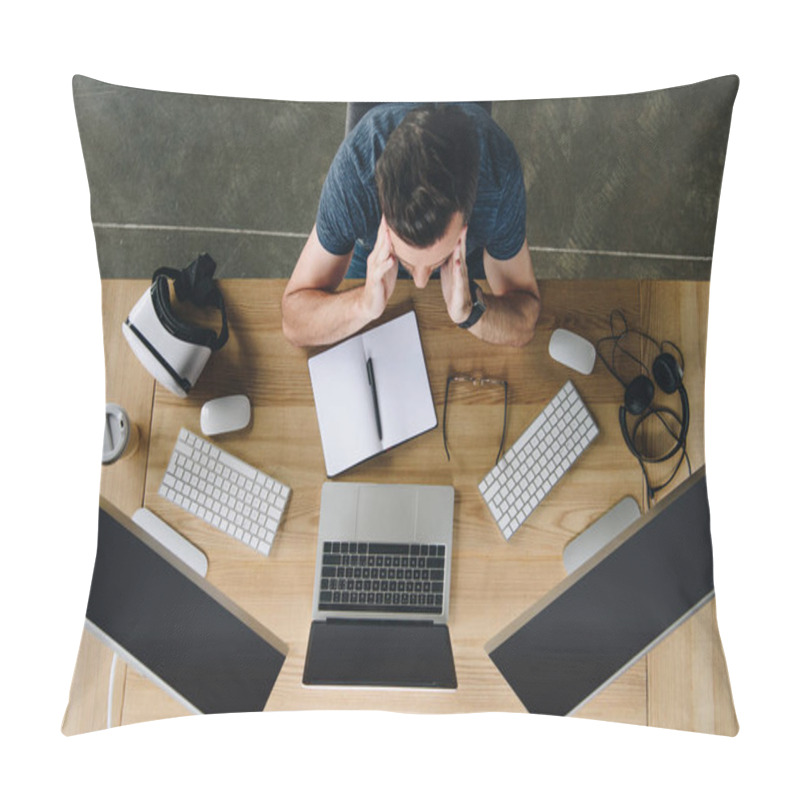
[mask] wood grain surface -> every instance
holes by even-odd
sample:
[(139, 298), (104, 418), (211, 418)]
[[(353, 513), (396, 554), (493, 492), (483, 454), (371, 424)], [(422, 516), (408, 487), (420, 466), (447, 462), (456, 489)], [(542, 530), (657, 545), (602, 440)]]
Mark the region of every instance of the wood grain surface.
[[(128, 514), (144, 504), (196, 544), (209, 558), (208, 580), (289, 645), (289, 654), (265, 710), (314, 709), (381, 709), (420, 713), (525, 710), (483, 650), (489, 639), (565, 577), (563, 547), (622, 497), (631, 493), (647, 507), (641, 470), (622, 440), (617, 416), (623, 389), (599, 361), (589, 377), (571, 371), (551, 360), (546, 349), (552, 330), (564, 326), (595, 342), (609, 332), (609, 313), (623, 308), (630, 325), (644, 328), (655, 338), (679, 342), (685, 361), (684, 379), (692, 406), (688, 451), (694, 468), (703, 464), (703, 392), (708, 286), (705, 282), (593, 281), (541, 281), (543, 309), (533, 342), (521, 349), (486, 345), (449, 322), (437, 282), (420, 292), (409, 282), (399, 282), (384, 320), (415, 307), (440, 427), (347, 472), (339, 480), (453, 485), (456, 491), (450, 628), (459, 684), (455, 692), (307, 689), (301, 683), (309, 626), (321, 487), (326, 478), (306, 359), (317, 350), (292, 348), (281, 334), (280, 302), (285, 280), (233, 280), (221, 282), (231, 329), (229, 344), (213, 356), (190, 397), (182, 400), (153, 382), (123, 340), (120, 325), (147, 282), (110, 279), (103, 282), (107, 399), (125, 406), (141, 433), (139, 452), (128, 460), (102, 469), (101, 494)], [(291, 486), (292, 496), (270, 556), (265, 558), (159, 497), (158, 488), (181, 426), (199, 432), (200, 406), (213, 396), (247, 393), (254, 408), (250, 428), (216, 439), (219, 446)], [(737, 725), (712, 602), (579, 710), (577, 716), (734, 735)], [(446, 379), (452, 372), (506, 379), (509, 383), (508, 448), (568, 378), (572, 380), (597, 421), (601, 435), (508, 543), (498, 531), (478, 491), (478, 483), (493, 465), (502, 431), (503, 393), (494, 387), (462, 385), (450, 393), (447, 428), (450, 462), (444, 452), (441, 424)], [(73, 734), (106, 726), (111, 654), (87, 633), (83, 636), (63, 731)], [(111, 718), (115, 725), (185, 713), (173, 699), (120, 662), (116, 665)]]

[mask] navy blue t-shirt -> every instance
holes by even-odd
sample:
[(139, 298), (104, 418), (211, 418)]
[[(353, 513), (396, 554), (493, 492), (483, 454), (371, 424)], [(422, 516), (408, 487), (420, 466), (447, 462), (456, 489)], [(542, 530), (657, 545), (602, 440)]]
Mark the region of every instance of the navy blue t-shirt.
[[(343, 256), (356, 246), (366, 255), (374, 246), (382, 214), (375, 179), (375, 165), (390, 135), (410, 110), (420, 104), (380, 104), (367, 112), (339, 147), (323, 186), (316, 220), (318, 240), (329, 253)], [(526, 234), (526, 200), (522, 172), (517, 153), (509, 138), (481, 106), (471, 103), (457, 104), (473, 119), (478, 135), (480, 154), (480, 166), (476, 200), (469, 223), (466, 247), (471, 274), (476, 277), (472, 264), (477, 263), (469, 254), (481, 256), (484, 248), (494, 258), (505, 261), (516, 255), (523, 245)]]

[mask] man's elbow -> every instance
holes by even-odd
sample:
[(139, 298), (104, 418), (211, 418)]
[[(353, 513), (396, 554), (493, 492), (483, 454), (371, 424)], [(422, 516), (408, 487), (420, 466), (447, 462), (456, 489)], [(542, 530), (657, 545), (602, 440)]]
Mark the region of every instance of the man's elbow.
[(522, 320), (516, 331), (516, 335), (511, 343), (514, 347), (523, 347), (532, 341), (539, 316), (540, 308), (540, 301), (538, 296), (531, 294), (526, 302), (521, 309)]
[(281, 303), (282, 327), (283, 334), (289, 343), (296, 347), (304, 347), (307, 343), (303, 335), (302, 321), (302, 317), (297, 307), (296, 300), (293, 293), (287, 291), (284, 294)]
[(527, 325), (519, 330), (517, 334), (509, 343), (512, 347), (522, 348), (531, 342), (534, 336), (534, 331), (535, 325)]

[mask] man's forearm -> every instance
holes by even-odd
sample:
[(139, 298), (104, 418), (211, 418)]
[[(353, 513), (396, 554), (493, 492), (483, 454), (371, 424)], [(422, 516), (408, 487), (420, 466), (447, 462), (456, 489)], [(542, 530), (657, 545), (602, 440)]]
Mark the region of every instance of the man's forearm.
[(371, 319), (363, 308), (363, 285), (350, 290), (335, 292), (313, 289), (301, 289), (285, 295), (282, 302), (283, 332), (287, 339), (296, 346), (308, 346), (332, 344), (346, 338), (364, 327)]
[(484, 294), (486, 309), (479, 321), (467, 330), (478, 338), (489, 343), (510, 345), (520, 347), (528, 343), (532, 338), (540, 310), (540, 298), (533, 293), (526, 291), (513, 291), (502, 295)]

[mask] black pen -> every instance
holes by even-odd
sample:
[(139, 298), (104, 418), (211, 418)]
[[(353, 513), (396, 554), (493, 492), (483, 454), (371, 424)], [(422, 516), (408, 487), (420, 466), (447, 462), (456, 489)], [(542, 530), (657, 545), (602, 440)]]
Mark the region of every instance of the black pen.
[(375, 382), (372, 363), (372, 359), (368, 358), (366, 363), (368, 379), (372, 392), (374, 408), (377, 426), (379, 440), (382, 440), (382, 429), (378, 403), (377, 390)]

